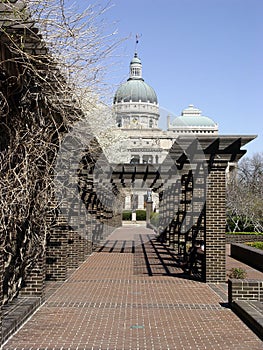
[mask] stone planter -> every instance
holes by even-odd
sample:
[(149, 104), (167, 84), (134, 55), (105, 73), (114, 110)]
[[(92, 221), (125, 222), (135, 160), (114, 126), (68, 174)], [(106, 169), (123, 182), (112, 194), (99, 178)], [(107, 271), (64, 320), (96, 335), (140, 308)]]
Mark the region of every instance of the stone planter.
[(235, 243), (230, 245), (230, 253), (231, 257), (244, 263), (258, 270), (263, 272), (263, 250), (247, 246), (247, 245), (240, 243)]

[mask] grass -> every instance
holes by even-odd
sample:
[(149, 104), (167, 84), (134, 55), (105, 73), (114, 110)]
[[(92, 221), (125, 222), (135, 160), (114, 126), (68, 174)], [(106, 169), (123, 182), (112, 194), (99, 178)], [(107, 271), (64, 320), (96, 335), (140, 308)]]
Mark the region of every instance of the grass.
[(263, 250), (263, 242), (246, 242), (247, 245), (251, 247)]

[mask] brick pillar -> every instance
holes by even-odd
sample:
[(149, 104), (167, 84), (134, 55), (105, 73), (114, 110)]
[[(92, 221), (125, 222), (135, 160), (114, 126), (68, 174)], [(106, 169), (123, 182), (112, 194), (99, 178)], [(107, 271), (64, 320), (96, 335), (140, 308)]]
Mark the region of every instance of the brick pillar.
[(78, 232), (74, 231), (69, 231), (68, 236), (68, 244), (67, 248), (68, 262), (68, 268), (71, 269), (76, 268), (79, 266), (78, 245), (79, 236)]
[(45, 254), (40, 256), (39, 256), (37, 260), (34, 261), (34, 265), (32, 269), (31, 269), (26, 277), (21, 290), (18, 295), (25, 297), (26, 296), (31, 296), (43, 298), (44, 297), (45, 285)]
[(85, 247), (85, 253), (86, 257), (92, 254), (92, 217), (88, 211), (89, 210), (86, 210), (85, 227), (85, 238), (86, 242)]
[(225, 212), (226, 208), (225, 190), (225, 167), (215, 166), (212, 169), (208, 177), (206, 200), (206, 244), (205, 248), (206, 258), (206, 282), (218, 283), (226, 281), (225, 248), (225, 238), (226, 216)]
[(67, 277), (68, 257), (67, 246), (68, 248), (68, 227), (66, 221), (64, 221), (62, 217), (58, 223), (56, 227), (52, 230), (50, 238), (47, 243), (46, 258), (46, 280), (64, 281)]

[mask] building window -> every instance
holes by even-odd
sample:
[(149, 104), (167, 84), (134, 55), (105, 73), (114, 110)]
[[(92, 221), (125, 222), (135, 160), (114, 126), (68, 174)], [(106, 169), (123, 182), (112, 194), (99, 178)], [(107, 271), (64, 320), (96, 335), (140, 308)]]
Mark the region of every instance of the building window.
[(149, 127), (152, 128), (153, 126), (153, 120), (151, 118), (149, 121)]
[(140, 159), (139, 155), (132, 155), (131, 157), (130, 164), (139, 164), (140, 163)]
[(153, 162), (153, 156), (151, 155), (143, 155), (143, 164), (152, 164)]
[(140, 69), (135, 67), (133, 67), (131, 72), (132, 76), (136, 76), (139, 77), (140, 75)]
[(122, 127), (122, 118), (118, 118), (117, 121), (117, 127)]

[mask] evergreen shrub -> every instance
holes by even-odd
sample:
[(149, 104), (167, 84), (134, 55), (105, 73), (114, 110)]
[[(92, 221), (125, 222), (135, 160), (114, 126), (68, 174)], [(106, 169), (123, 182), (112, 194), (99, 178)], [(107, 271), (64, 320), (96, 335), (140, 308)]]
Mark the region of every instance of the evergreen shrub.
[(144, 210), (136, 210), (136, 221), (145, 221), (146, 219), (146, 211)]
[(125, 221), (131, 221), (132, 219), (132, 212), (130, 211), (123, 211), (122, 216), (122, 220)]

